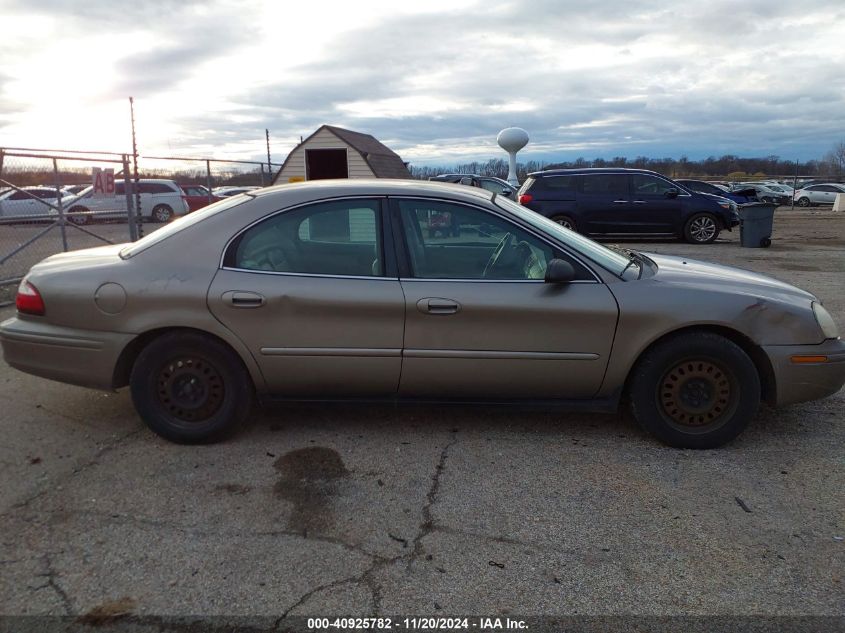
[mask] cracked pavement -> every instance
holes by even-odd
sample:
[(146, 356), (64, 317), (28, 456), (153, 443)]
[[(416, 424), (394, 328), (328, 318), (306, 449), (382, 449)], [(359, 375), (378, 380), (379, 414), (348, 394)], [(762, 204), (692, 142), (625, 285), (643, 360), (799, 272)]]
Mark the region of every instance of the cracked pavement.
[[(643, 614), (844, 615), (845, 609), (845, 487), (845, 391), (826, 400), (773, 411), (764, 408), (742, 438), (719, 451), (678, 451), (658, 444), (624, 417), (494, 409), (315, 406), (277, 407), (256, 414), (250, 426), (223, 444), (196, 447), (172, 445), (149, 433), (136, 418), (127, 393), (105, 394), (41, 380), (0, 365), (0, 425), (4, 438), (0, 451), (0, 614), (92, 614), (116, 605), (140, 616), (239, 615), (271, 617), (279, 627), (296, 615), (500, 614), (533, 615)], [(706, 258), (769, 273), (819, 294), (841, 326), (845, 325), (845, 296), (841, 294), (845, 218), (803, 212), (788, 226), (780, 219), (772, 249), (738, 249), (736, 234), (709, 249), (670, 242), (643, 246), (648, 250)]]

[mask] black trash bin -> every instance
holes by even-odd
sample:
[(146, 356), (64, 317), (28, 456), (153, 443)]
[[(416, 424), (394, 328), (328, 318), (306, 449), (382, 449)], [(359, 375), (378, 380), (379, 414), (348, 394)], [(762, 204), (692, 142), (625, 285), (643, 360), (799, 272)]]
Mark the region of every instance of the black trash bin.
[(742, 247), (757, 248), (764, 248), (770, 246), (773, 227), (774, 212), (778, 205), (767, 203), (752, 203), (739, 207), (740, 223), (740, 241)]

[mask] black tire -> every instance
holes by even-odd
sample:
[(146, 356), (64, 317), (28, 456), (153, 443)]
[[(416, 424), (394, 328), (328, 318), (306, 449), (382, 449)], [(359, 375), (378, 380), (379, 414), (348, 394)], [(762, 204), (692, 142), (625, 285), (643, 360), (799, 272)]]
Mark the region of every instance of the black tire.
[(667, 444), (676, 448), (707, 449), (716, 448), (732, 440), (742, 432), (757, 412), (761, 394), (760, 379), (754, 363), (738, 345), (719, 335), (706, 332), (689, 332), (667, 338), (645, 352), (633, 369), (628, 384), (628, 395), (632, 414), (641, 426)]
[(153, 207), (151, 214), (151, 220), (160, 223), (166, 223), (174, 216), (173, 211), (171, 207), (165, 204), (161, 204)]
[(811, 206), (811, 202), (809, 198), (805, 197), (801, 197), (797, 202), (798, 206), (803, 207), (809, 207)]
[(172, 332), (155, 339), (142, 350), (133, 366), (130, 378), (130, 386), (133, 403), (143, 421), (157, 434), (169, 440), (180, 443), (205, 443), (221, 439), (247, 420), (254, 402), (254, 389), (249, 375), (240, 358), (226, 345), (211, 337), (191, 332)]
[(691, 216), (684, 225), (683, 236), (687, 242), (695, 244), (709, 244), (716, 240), (719, 234), (721, 229), (719, 221), (715, 216), (709, 213), (696, 213)]
[(82, 207), (74, 207), (67, 211), (68, 219), (75, 224), (80, 225), (88, 224), (90, 220), (89, 214), (89, 209)]
[(549, 217), (552, 221), (573, 231), (578, 231), (577, 225), (574, 219), (570, 216), (560, 214), (562, 215), (556, 215)]
[(770, 247), (772, 243), (771, 239), (767, 237), (768, 238), (762, 238), (760, 241), (760, 246), (764, 248), (766, 248)]

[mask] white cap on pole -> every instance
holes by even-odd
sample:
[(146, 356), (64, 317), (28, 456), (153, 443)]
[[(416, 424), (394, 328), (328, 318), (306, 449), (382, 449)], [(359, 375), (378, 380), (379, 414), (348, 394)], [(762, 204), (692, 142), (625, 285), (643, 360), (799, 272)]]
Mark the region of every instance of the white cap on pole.
[(524, 129), (516, 127), (512, 127), (501, 130), (497, 137), (497, 142), (509, 155), (509, 171), (507, 181), (513, 185), (518, 186), (519, 182), (517, 177), (516, 160), (516, 153), (528, 144), (529, 138), (528, 134)]

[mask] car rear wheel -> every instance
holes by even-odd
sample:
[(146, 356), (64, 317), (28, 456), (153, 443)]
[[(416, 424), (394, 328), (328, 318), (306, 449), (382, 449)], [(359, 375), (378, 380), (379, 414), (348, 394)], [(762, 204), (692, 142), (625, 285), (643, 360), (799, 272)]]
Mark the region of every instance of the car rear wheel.
[(549, 217), (551, 220), (565, 228), (569, 229), (573, 231), (577, 231), (577, 226), (574, 220), (570, 216), (564, 215), (557, 215)]
[(88, 223), (90, 219), (89, 215), (89, 209), (82, 207), (72, 207), (67, 213), (69, 220), (75, 224), (80, 225), (84, 225)]
[(807, 207), (811, 206), (811, 202), (809, 198), (805, 197), (801, 197), (797, 202), (799, 206), (803, 207)]
[(706, 449), (719, 447), (737, 437), (745, 428), (759, 407), (761, 389), (759, 376), (753, 362), (739, 346), (724, 337), (709, 332), (695, 332), (677, 335), (660, 342), (641, 357), (631, 374), (628, 393), (632, 414), (639, 424), (668, 445), (679, 448)]
[(698, 244), (703, 244), (712, 243), (718, 236), (720, 232), (719, 223), (715, 216), (708, 213), (698, 213), (689, 218), (684, 227), (684, 237), (687, 242)]
[(254, 400), (254, 390), (250, 377), (239, 357), (228, 347), (216, 339), (194, 332), (174, 332), (155, 339), (141, 351), (133, 367), (130, 378), (130, 386), (133, 403), (141, 418), (157, 434), (171, 441), (182, 443), (202, 443), (219, 440), (248, 419)]
[(161, 223), (165, 223), (169, 221), (173, 216), (173, 212), (172, 208), (164, 204), (160, 204), (153, 208), (151, 216), (154, 221)]

